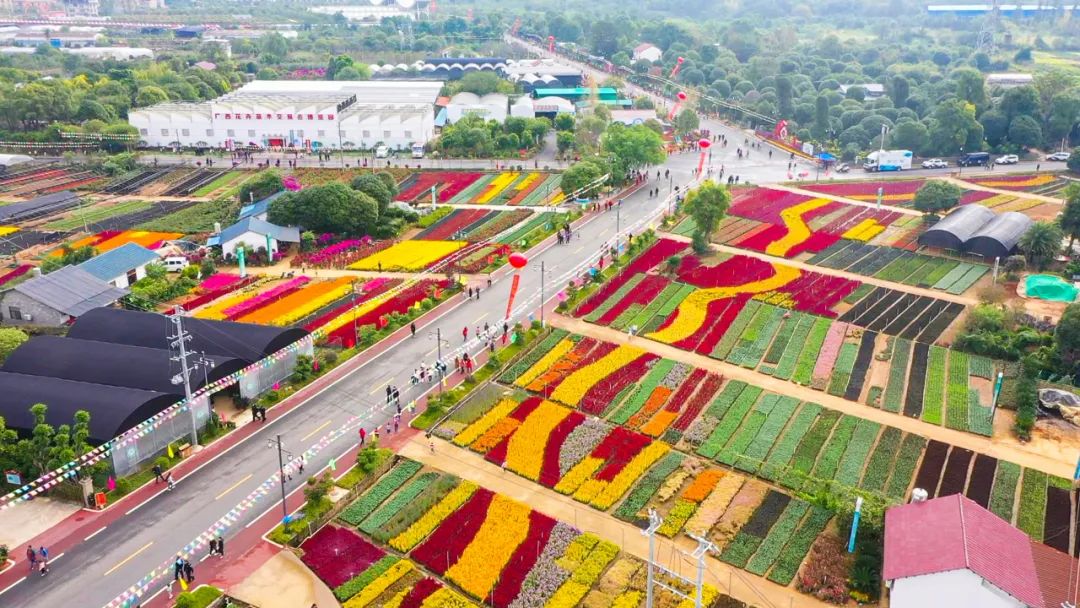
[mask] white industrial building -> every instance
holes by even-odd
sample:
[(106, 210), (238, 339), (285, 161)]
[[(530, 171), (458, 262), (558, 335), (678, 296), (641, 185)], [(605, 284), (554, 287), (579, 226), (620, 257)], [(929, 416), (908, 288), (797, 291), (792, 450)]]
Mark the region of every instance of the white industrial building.
[(414, 143), (425, 144), (435, 136), (434, 105), (443, 83), (439, 81), (264, 81), (259, 79), (215, 100), (194, 103), (169, 102), (129, 112), (129, 123), (139, 130), (141, 145), (151, 147), (206, 147), (230, 149), (248, 147), (275, 149), (285, 148), (368, 149), (382, 144), (394, 149), (407, 149)]
[(448, 123), (452, 124), (457, 122), (466, 116), (478, 116), (486, 120), (494, 120), (500, 123), (504, 122), (508, 114), (509, 101), (506, 95), (498, 93), (492, 93), (480, 96), (470, 92), (461, 92), (453, 96), (446, 107)]

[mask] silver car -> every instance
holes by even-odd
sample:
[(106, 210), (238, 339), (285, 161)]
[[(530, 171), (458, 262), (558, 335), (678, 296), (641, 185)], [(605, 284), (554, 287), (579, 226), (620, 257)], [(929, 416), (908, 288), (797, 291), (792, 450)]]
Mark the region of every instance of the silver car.
[(949, 164), (945, 160), (938, 158), (930, 159), (923, 161), (921, 166), (925, 169), (940, 169), (947, 168)]

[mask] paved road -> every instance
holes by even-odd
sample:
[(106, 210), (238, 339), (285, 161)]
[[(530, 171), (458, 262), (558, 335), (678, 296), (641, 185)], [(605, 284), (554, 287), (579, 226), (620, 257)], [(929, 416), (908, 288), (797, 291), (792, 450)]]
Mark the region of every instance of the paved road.
[[(409, 339), (340, 380), (282, 418), (267, 423), (255, 436), (229, 450), (203, 469), (181, 479), (173, 492), (162, 492), (120, 520), (92, 536), (54, 562), (50, 577), (29, 577), (0, 595), (0, 605), (6, 607), (36, 606), (76, 606), (93, 608), (107, 603), (208, 528), (277, 470), (277, 457), (265, 440), (281, 433), (285, 448), (298, 454), (354, 416), (361, 415), (382, 424), (391, 416), (384, 403), (385, 387), (390, 382), (403, 389), (406, 402), (416, 396), (415, 389), (406, 390), (409, 376), (419, 361), (433, 363), (436, 349), (435, 329), (442, 329), (445, 355), (462, 346), (461, 329), (468, 324), (471, 336), (476, 326), (486, 322), (499, 326), (511, 283), (503, 276), (482, 292), (480, 299), (463, 303), (436, 320), (420, 327), (416, 339)], [(605, 243), (614, 240), (617, 221), (624, 231), (640, 232), (639, 221), (652, 216), (665, 205), (664, 198), (649, 199), (645, 191), (657, 181), (653, 180), (646, 188), (627, 198), (620, 210), (600, 214), (579, 231), (581, 236), (568, 245), (552, 247), (533, 256), (523, 274), (516, 308), (519, 318), (538, 307), (540, 284), (539, 267), (542, 260), (547, 271), (546, 294), (549, 301), (571, 273), (580, 273)], [(664, 168), (672, 170), (671, 186), (686, 187), (698, 159), (693, 153), (671, 156)], [(355, 443), (356, 435), (351, 432), (308, 461), (309, 471), (323, 467), (330, 457), (343, 453)], [(773, 176), (784, 169), (782, 161), (770, 164), (764, 160), (744, 161), (746, 175)], [(241, 527), (268, 509), (278, 508), (274, 493), (238, 518)], [(714, 163), (728, 162), (726, 152), (714, 156)], [(302, 482), (295, 478), (290, 489)], [(666, 196), (666, 180), (661, 189)]]

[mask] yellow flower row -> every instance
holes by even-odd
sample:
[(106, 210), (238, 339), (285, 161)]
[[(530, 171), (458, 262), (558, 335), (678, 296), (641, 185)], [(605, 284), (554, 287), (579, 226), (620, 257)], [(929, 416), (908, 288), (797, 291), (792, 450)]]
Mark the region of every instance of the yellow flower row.
[(20, 229), (16, 226), (9, 225), (0, 226), (0, 237), (9, 235), (18, 231)]
[(519, 177), (520, 174), (516, 172), (503, 172), (490, 183), (486, 191), (476, 199), (477, 204), (484, 204), (489, 202), (503, 190)]
[[(641, 451), (609, 482), (590, 480), (578, 491), (585, 496), (589, 496), (588, 503), (601, 510), (606, 510), (625, 494), (636, 481), (660, 458), (669, 451), (670, 447), (666, 443), (657, 441), (650, 444)], [(575, 499), (586, 502), (575, 493)], [(595, 495), (593, 487), (596, 486)]]
[(787, 208), (780, 212), (780, 216), (788, 231), (786, 235), (766, 247), (766, 253), (772, 255), (785, 256), (790, 249), (803, 242), (811, 236), (811, 230), (802, 217), (804, 214), (831, 203), (831, 199), (823, 198), (815, 198)]
[(499, 494), (495, 494), (483, 524), (457, 561), (445, 574), (446, 578), (455, 582), (466, 592), (477, 598), (484, 599), (497, 581), (502, 570), (517, 548), (525, 539), (529, 530), (530, 507)]
[(499, 402), (490, 410), (459, 433), (453, 438), (452, 442), (461, 447), (468, 446), (485, 433), (500, 420), (508, 416), (518, 405), (518, 401), (508, 398), (504, 398)]
[(621, 345), (609, 353), (592, 363), (578, 369), (565, 378), (551, 395), (552, 399), (571, 406), (577, 406), (590, 389), (609, 375), (617, 371), (640, 357), (645, 355), (645, 351), (631, 346)]
[(514, 188), (515, 190), (520, 191), (525, 189), (532, 185), (541, 175), (541, 173), (531, 172), (518, 184)]
[(574, 342), (568, 339), (562, 339), (555, 346), (523, 374), (515, 380), (514, 384), (521, 387), (526, 387), (541, 374), (573, 348), (575, 346)]
[(397, 536), (390, 540), (390, 545), (403, 553), (410, 551), (440, 525), (442, 521), (459, 508), (471, 497), (478, 487), (475, 483), (466, 480), (462, 482), (444, 497), (408, 528)]
[(467, 600), (461, 595), (446, 587), (441, 587), (426, 598), (421, 604), (421, 608), (472, 608), (476, 605)]
[(666, 343), (675, 343), (692, 335), (700, 329), (708, 316), (708, 306), (711, 302), (741, 294), (758, 294), (776, 290), (801, 276), (801, 271), (794, 267), (782, 264), (772, 264), (775, 273), (770, 277), (740, 285), (695, 290), (678, 306), (676, 318), (664, 329), (650, 333), (647, 337)]
[(575, 492), (584, 483), (592, 477), (600, 468), (604, 464), (604, 460), (590, 456), (585, 458), (580, 462), (569, 470), (560, 480), (554, 489), (563, 494), (570, 494)]
[(391, 294), (384, 294), (375, 297), (337, 316), (319, 328), (318, 331), (323, 335), (327, 335), (344, 326), (354, 324), (358, 318), (362, 317), (382, 304), (391, 297)]
[(594, 585), (609, 564), (618, 554), (619, 548), (615, 545), (606, 541), (600, 541), (584, 560), (575, 568), (571, 569), (571, 576), (555, 593), (546, 604), (546, 608), (572, 608), (579, 603)]
[[(275, 311), (275, 304), (282, 303), (288, 303), (293, 307), (272, 318), (270, 325), (283, 326), (292, 324), (308, 316), (326, 306), (352, 293), (354, 279), (350, 277), (342, 277), (323, 284), (322, 289), (307, 294), (309, 299), (298, 302), (294, 300), (290, 303), (290, 297), (285, 298), (257, 312), (264, 312), (268, 315)], [(292, 295), (304, 294), (306, 290), (302, 290)]]
[[(711, 585), (707, 584), (703, 584), (702, 589), (702, 606), (709, 606), (715, 601), (719, 594), (719, 591)], [(677, 608), (694, 608), (696, 605), (696, 597), (692, 596), (685, 599), (678, 604)]]
[(524, 421), (509, 440), (506, 461), (507, 468), (533, 481), (538, 479), (544, 460), (544, 448), (547, 444), (551, 434), (558, 425), (563, 422), (572, 411), (549, 401), (543, 401)]
[(992, 187), (1019, 188), (1041, 186), (1049, 183), (1055, 180), (1056, 176), (1048, 174), (1034, 176), (1025, 180), (979, 180), (975, 182), (982, 186)]
[(413, 587), (407, 587), (400, 590), (392, 597), (390, 599), (382, 608), (399, 608), (404, 600), (411, 591)]
[(381, 575), (369, 584), (357, 595), (345, 602), (344, 608), (363, 608), (371, 604), (386, 590), (414, 568), (412, 562), (403, 559), (395, 563)]
[(619, 595), (612, 604), (612, 608), (637, 608), (641, 603), (643, 595), (640, 591), (629, 590)]
[(351, 264), (348, 268), (356, 270), (381, 271), (408, 271), (421, 270), (448, 255), (468, 245), (465, 241), (409, 240), (396, 243), (390, 247)]
[(262, 291), (261, 286), (262, 281), (258, 281), (250, 287), (242, 290), (238, 293), (222, 299), (195, 312), (193, 316), (200, 319), (217, 320), (225, 320), (226, 316), (223, 311), (252, 297)]
[(846, 231), (842, 236), (843, 238), (867, 242), (885, 230), (885, 226), (881, 225), (873, 217), (860, 222), (855, 226)]

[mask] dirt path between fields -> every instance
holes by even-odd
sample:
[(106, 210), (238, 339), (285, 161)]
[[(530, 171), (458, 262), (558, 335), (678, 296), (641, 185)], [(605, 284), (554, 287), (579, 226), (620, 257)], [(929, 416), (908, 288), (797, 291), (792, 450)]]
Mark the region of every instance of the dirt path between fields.
[[(951, 294), (947, 292), (917, 287), (857, 274), (847, 271), (817, 266), (793, 259), (782, 258), (761, 252), (743, 249), (722, 244), (710, 243), (712, 249), (725, 253), (752, 257), (772, 263), (779, 263), (806, 271), (810, 271), (829, 276), (841, 277), (860, 282), (901, 292), (953, 302), (969, 306), (974, 306), (980, 302), (977, 298)], [(693, 239), (679, 235), (665, 232), (662, 237), (688, 243)]]
[(1042, 442), (1038, 438), (1024, 445), (996, 425), (997, 437), (991, 438), (929, 424), (922, 421), (850, 401), (816, 390), (671, 346), (640, 337), (628, 342), (628, 335), (617, 330), (588, 323), (553, 313), (549, 319), (552, 326), (590, 337), (620, 344), (628, 343), (657, 355), (720, 374), (730, 379), (737, 379), (776, 393), (815, 403), (843, 413), (895, 427), (901, 430), (972, 450), (1062, 477), (1070, 478), (1077, 458), (1076, 447), (1048, 439)]
[[(433, 454), (423, 438), (419, 436), (397, 452), (432, 467), (454, 474), (519, 501), (541, 512), (619, 545), (626, 552), (642, 559), (648, 559), (648, 541), (639, 528), (516, 475), (489, 462), (479, 455), (435, 438), (435, 450)], [(706, 562), (705, 581), (727, 594), (751, 605), (776, 608), (827, 608), (829, 604), (728, 565), (715, 558)], [(656, 542), (657, 563), (685, 577), (695, 577), (696, 561), (679, 553), (692, 551), (696, 543), (682, 534), (674, 541), (657, 535)]]

